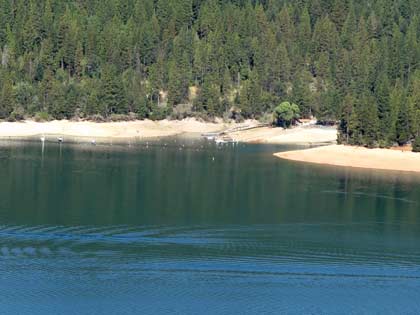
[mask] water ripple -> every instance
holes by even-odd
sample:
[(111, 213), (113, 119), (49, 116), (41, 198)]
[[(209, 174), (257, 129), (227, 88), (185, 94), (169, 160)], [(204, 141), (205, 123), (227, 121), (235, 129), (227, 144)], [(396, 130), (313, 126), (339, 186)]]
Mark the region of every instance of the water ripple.
[[(346, 237), (332, 240), (325, 235), (329, 229), (338, 230), (345, 234), (348, 227), (344, 225), (332, 225), (326, 230), (326, 225), (297, 225), (288, 225), (258, 226), (202, 227), (198, 226), (192, 227), (146, 226), (141, 227), (123, 225), (102, 227), (92, 226), (26, 226), (20, 225), (12, 226), (4, 225), (0, 227), (0, 257), (26, 257), (49, 256), (56, 254), (74, 254), (94, 257), (123, 258), (141, 257), (149, 259), (163, 258), (169, 260), (183, 259), (190, 261), (195, 259), (204, 260), (232, 258), (239, 263), (252, 261), (262, 264), (288, 264), (294, 262), (342, 264), (354, 265), (362, 264), (375, 266), (381, 264), (405, 266), (416, 266), (420, 264), (420, 250), (408, 241), (405, 248), (387, 243), (380, 236), (372, 235), (366, 240), (366, 244), (356, 244)], [(359, 233), (363, 231), (366, 226), (360, 226)]]
[[(361, 293), (378, 292), (391, 299), (393, 288), (398, 287), (408, 301), (412, 301), (419, 287), (420, 279), (420, 250), (416, 243), (410, 243), (414, 227), (403, 230), (398, 243), (388, 243), (381, 234), (373, 233), (367, 235), (363, 244), (353, 242), (349, 229), (360, 236), (367, 230), (383, 229), (383, 225), (378, 223), (349, 225), (323, 223), (319, 224), (296, 224), (241, 226), (130, 226), (126, 225), (104, 226), (46, 226), (0, 225), (0, 272), (2, 283), (0, 287), (0, 304), (9, 301), (50, 301), (76, 300), (81, 301), (107, 301), (113, 296), (112, 301), (128, 301), (129, 305), (108, 306), (109, 310), (119, 308), (122, 313), (158, 313), (171, 314), (175, 305), (191, 305), (190, 300), (201, 301), (193, 311), (186, 309), (176, 309), (182, 313), (206, 313), (206, 300), (211, 306), (212, 313), (235, 313), (239, 306), (241, 313), (270, 313), (270, 305), (276, 305), (278, 309), (272, 309), (273, 313), (322, 313), (322, 309), (316, 310), (310, 307), (312, 298), (322, 291), (330, 296), (340, 288), (345, 288), (346, 296), (340, 300), (340, 311), (353, 309), (353, 302)], [(264, 294), (262, 305), (253, 305), (248, 302), (258, 297), (251, 294)], [(84, 307), (99, 313), (107, 313), (107, 307), (99, 310), (97, 304)], [(20, 285), (28, 279), (36, 279), (36, 284), (27, 287)], [(290, 308), (288, 302), (278, 303), (279, 296), (288, 301), (295, 301)], [(149, 301), (161, 301), (162, 294), (166, 297), (164, 305)], [(41, 313), (54, 313), (53, 308), (44, 308)], [(327, 298), (318, 305), (325, 305), (330, 302)], [(391, 310), (393, 305), (387, 305), (384, 309)], [(386, 226), (391, 230), (398, 227)], [(60, 305), (62, 311), (66, 305)], [(24, 313), (31, 313), (28, 308)]]
[(332, 194), (351, 195), (365, 197), (377, 198), (389, 200), (393, 200), (408, 203), (414, 204), (418, 202), (406, 198), (402, 198), (396, 197), (380, 194), (373, 193), (359, 192), (358, 191), (352, 192), (343, 191), (329, 190), (325, 190), (321, 192), (323, 193)]

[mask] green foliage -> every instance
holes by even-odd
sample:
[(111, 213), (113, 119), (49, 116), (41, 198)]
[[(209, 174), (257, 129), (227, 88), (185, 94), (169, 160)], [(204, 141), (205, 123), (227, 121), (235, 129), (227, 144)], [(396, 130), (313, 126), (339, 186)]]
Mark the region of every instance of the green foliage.
[(4, 84), (0, 90), (0, 119), (3, 119), (9, 117), (9, 116), (12, 112), (15, 106), (15, 103), (14, 105), (15, 100), (13, 94), (13, 86), (12, 86), (11, 82), (6, 81), (2, 83)]
[(420, 152), (420, 136), (417, 136), (414, 142), (413, 143), (413, 149), (412, 147), (413, 152)]
[(411, 138), (410, 125), (410, 118), (408, 110), (408, 105), (406, 101), (404, 101), (401, 106), (399, 111), (397, 120), (396, 125), (396, 141), (397, 141), (399, 145), (403, 145), (407, 143), (410, 139)]
[(128, 114), (128, 108), (126, 100), (121, 79), (113, 66), (105, 66), (102, 74), (101, 79), (102, 83), (101, 92), (99, 96), (99, 101), (103, 103), (103, 104), (106, 109), (106, 113), (113, 114)]
[[(302, 117), (316, 116), (322, 122), (339, 122), (339, 142), (371, 146), (389, 146), (396, 142), (401, 144), (414, 139), (420, 132), (420, 32), (417, 1), (376, 0), (371, 3), (361, 1), (287, 0), (278, 1), (196, 0), (110, 0), (102, 1), (50, 0), (0, 1), (0, 119), (20, 119), (27, 115), (40, 119), (40, 112), (52, 118), (86, 117), (101, 120), (111, 117), (165, 118), (173, 112), (173, 117), (195, 116), (212, 117), (225, 115), (235, 108), (234, 119), (259, 118), (272, 111), (280, 100), (288, 99), (298, 106)], [(189, 95), (190, 86), (197, 87), (197, 95)]]
[(51, 119), (50, 115), (46, 112), (36, 112), (34, 116), (34, 120), (38, 122), (42, 122), (49, 121)]
[(12, 122), (16, 121), (20, 121), (24, 119), (24, 109), (21, 107), (16, 107), (11, 113), (9, 117), (8, 116), (8, 120)]
[(296, 104), (288, 102), (282, 102), (281, 104), (277, 106), (274, 110), (274, 116), (275, 122), (276, 124), (285, 128), (289, 127), (298, 119), (300, 115), (300, 111), (298, 106)]
[(34, 92), (34, 87), (30, 84), (26, 82), (20, 82), (14, 86), (13, 92), (13, 96), (15, 101), (15, 105), (23, 109), (27, 108), (32, 104), (34, 96), (35, 90)]
[(213, 117), (216, 115), (221, 113), (220, 107), (219, 92), (218, 88), (213, 81), (214, 81), (211, 77), (207, 77), (202, 86), (197, 99), (195, 103), (195, 109), (201, 112), (203, 112), (208, 116)]
[(150, 113), (149, 118), (152, 120), (160, 120), (168, 118), (168, 117), (171, 113), (171, 111), (168, 107), (164, 106), (161, 106), (153, 105)]

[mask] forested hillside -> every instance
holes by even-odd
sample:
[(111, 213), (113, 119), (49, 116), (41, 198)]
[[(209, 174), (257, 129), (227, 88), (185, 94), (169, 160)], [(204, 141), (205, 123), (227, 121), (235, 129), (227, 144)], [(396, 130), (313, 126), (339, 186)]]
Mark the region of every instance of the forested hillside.
[(27, 115), (41, 118), (108, 117), (112, 115), (134, 113), (140, 118), (160, 119), (168, 115), (179, 118), (188, 115), (207, 117), (234, 115), (245, 118), (260, 118), (284, 100), (298, 104), (302, 116), (314, 115), (323, 122), (340, 121), (340, 141), (356, 144), (388, 146), (395, 142), (402, 144), (415, 138), (420, 133), (420, 0), (268, 0), (264, 1), (233, 0), (0, 0), (0, 118), (17, 120)]

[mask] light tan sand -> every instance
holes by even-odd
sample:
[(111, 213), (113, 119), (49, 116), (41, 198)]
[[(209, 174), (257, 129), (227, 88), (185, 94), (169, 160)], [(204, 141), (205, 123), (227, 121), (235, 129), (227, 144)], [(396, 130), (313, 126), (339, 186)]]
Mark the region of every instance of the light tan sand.
[[(36, 122), (32, 121), (16, 122), (0, 122), (0, 138), (20, 138), (47, 135), (47, 139), (51, 135), (64, 137), (79, 138), (86, 138), (90, 140), (124, 140), (130, 138), (147, 138), (172, 136), (187, 133), (202, 133), (217, 132), (236, 127), (258, 125), (257, 121), (249, 120), (242, 123), (225, 123), (220, 120), (214, 123), (201, 122), (192, 118), (181, 120), (170, 120), (152, 121), (148, 120), (121, 122), (112, 122), (100, 123), (85, 121), (78, 122), (65, 120), (46, 122)], [(314, 126), (307, 126), (305, 127), (296, 127), (292, 129), (286, 130), (279, 128), (262, 127), (228, 134), (237, 141), (246, 142), (275, 143), (314, 143), (335, 142), (336, 138), (336, 129), (332, 128), (321, 128)]]
[(185, 119), (180, 121), (174, 121), (164, 120), (155, 122), (150, 120), (119, 122), (96, 123), (87, 121), (77, 122), (65, 120), (46, 122), (36, 122), (32, 121), (16, 122), (4, 122), (0, 123), (0, 137), (28, 137), (40, 135), (56, 135), (74, 137), (105, 138), (117, 139), (120, 138), (145, 138), (171, 136), (186, 133), (200, 133), (220, 131), (230, 127), (230, 124), (218, 123), (210, 123), (200, 122), (194, 119)]
[(330, 128), (314, 126), (309, 126), (301, 127), (299, 126), (289, 129), (266, 127), (253, 129), (232, 133), (229, 135), (234, 139), (244, 142), (267, 143), (290, 144), (300, 144), (323, 143), (336, 143), (337, 137), (337, 130), (333, 127)]
[(415, 153), (411, 152), (386, 149), (371, 149), (360, 147), (337, 145), (330, 145), (310, 149), (284, 152), (276, 153), (275, 156), (285, 159), (296, 161), (306, 162), (331, 165), (364, 168), (399, 171), (420, 172), (420, 153)]

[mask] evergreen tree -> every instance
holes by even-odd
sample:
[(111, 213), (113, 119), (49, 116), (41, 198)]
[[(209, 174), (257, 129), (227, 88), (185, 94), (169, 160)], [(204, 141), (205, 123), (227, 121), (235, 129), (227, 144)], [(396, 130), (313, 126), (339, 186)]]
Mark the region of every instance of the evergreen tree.
[(375, 92), (376, 100), (378, 107), (379, 129), (380, 135), (380, 139), (383, 139), (386, 143), (389, 138), (389, 132), (391, 124), (391, 116), (390, 95), (389, 80), (386, 74), (382, 73), (377, 80)]
[(360, 121), (359, 123), (361, 127), (362, 125), (363, 144), (369, 147), (373, 147), (377, 145), (378, 137), (379, 126), (379, 122), (376, 102), (373, 96), (369, 95), (365, 95), (362, 97), (360, 111), (358, 116)]
[(122, 84), (121, 79), (116, 72), (115, 68), (108, 65), (104, 67), (101, 78), (102, 84), (101, 93), (98, 99), (103, 103), (106, 110), (106, 114), (125, 114), (128, 112), (128, 108)]
[(411, 136), (411, 130), (409, 112), (409, 107), (407, 102), (403, 101), (400, 108), (399, 108), (396, 125), (396, 140), (400, 146), (405, 144), (410, 140)]
[(390, 112), (389, 117), (390, 121), (387, 130), (389, 131), (388, 136), (385, 141), (393, 142), (397, 141), (397, 125), (400, 109), (404, 100), (404, 94), (405, 92), (403, 87), (401, 81), (397, 81), (390, 93), (389, 101), (390, 105)]
[[(166, 116), (173, 106), (183, 103), (201, 117), (222, 115), (231, 108), (243, 116), (257, 118), (271, 111), (281, 100), (288, 99), (297, 104), (303, 117), (315, 116), (323, 122), (339, 121), (340, 141), (353, 144), (390, 146), (396, 142), (402, 144), (419, 137), (420, 127), (419, 75), (420, 67), (420, 22), (418, 1), (377, 0), (370, 3), (351, 0), (248, 1), (190, 0), (105, 0), (101, 1), (57, 0), (0, 0), (0, 119), (18, 119), (42, 112), (56, 118), (105, 116), (134, 112), (141, 118), (150, 117), (156, 119)], [(191, 87), (198, 90), (197, 98), (188, 98)]]
[(292, 90), (292, 98), (293, 102), (299, 106), (301, 113), (302, 117), (309, 117), (315, 114), (313, 110), (313, 101), (310, 89), (310, 85), (308, 80), (309, 78), (308, 73), (302, 71), (296, 80), (295, 78), (294, 83)]
[(9, 117), (13, 110), (15, 105), (14, 102), (14, 98), (12, 93), (13, 87), (11, 81), (6, 79), (6, 80), (2, 78), (2, 82), (0, 86), (0, 119), (4, 119)]
[(355, 120), (357, 118), (353, 116), (355, 100), (351, 94), (347, 94), (344, 98), (341, 105), (340, 111), (341, 115), (340, 120), (338, 127), (339, 134), (338, 135), (338, 143), (350, 143), (350, 135), (352, 131), (351, 127), (353, 123), (353, 128), (356, 123), (354, 120), (352, 123), (351, 119)]
[(219, 92), (212, 79), (209, 75), (205, 79), (200, 92), (195, 106), (198, 111), (206, 113), (211, 117), (215, 116), (219, 112), (220, 115), (220, 106), (219, 96)]

